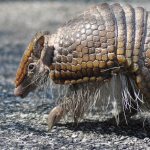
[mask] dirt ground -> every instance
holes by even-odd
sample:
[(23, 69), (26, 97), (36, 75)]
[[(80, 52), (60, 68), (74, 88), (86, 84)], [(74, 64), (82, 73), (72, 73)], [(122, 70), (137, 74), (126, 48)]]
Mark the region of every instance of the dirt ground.
[[(13, 96), (15, 73), (24, 50), (31, 38), (37, 31), (43, 30), (47, 30), (53, 33), (62, 24), (77, 13), (82, 11), (91, 5), (92, 5), (99, 1), (43, 1), (45, 2), (37, 1), (6, 1), (0, 1), (0, 149), (4, 150), (29, 149), (38, 150), (45, 149), (54, 150), (52, 149), (67, 150), (97, 150), (101, 149), (118, 150), (127, 149), (134, 150), (146, 150), (150, 149), (150, 121), (145, 121), (140, 117), (133, 118), (129, 123), (129, 125), (123, 125), (121, 126), (113, 125), (109, 120), (97, 122), (92, 116), (93, 121), (87, 120), (81, 123), (76, 127), (71, 124), (73, 123), (66, 123), (62, 122), (55, 127), (53, 129), (49, 134), (47, 131), (47, 126), (46, 121), (48, 113), (53, 106), (55, 102), (51, 100), (51, 96), (49, 92), (45, 93), (42, 92), (34, 94), (30, 94), (27, 98), (23, 99)], [(133, 5), (143, 6), (149, 10), (150, 8), (150, 2), (146, 1), (134, 1)], [(147, 114), (148, 118), (149, 114)]]

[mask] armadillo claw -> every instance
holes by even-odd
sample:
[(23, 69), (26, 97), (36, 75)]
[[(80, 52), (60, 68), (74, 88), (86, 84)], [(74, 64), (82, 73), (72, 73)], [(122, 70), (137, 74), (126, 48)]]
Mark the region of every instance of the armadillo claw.
[(53, 108), (50, 112), (48, 116), (48, 131), (51, 131), (52, 127), (58, 122), (59, 122), (62, 117), (64, 113), (63, 108), (61, 106), (57, 106)]

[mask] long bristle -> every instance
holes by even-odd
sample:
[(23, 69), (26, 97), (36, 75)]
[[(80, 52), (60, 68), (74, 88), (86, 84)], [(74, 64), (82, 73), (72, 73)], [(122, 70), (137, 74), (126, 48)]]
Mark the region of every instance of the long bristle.
[[(119, 123), (119, 119), (118, 116), (121, 111), (125, 112), (126, 110), (130, 111), (130, 109), (137, 109), (137, 111), (140, 111), (139, 103), (143, 102), (142, 96), (140, 92), (141, 91), (138, 91), (135, 84), (133, 80), (129, 78), (129, 80), (125, 75), (121, 74), (119, 75), (113, 75), (112, 79), (108, 82), (99, 83), (91, 82), (78, 85), (58, 85), (52, 82), (51, 80), (51, 84), (52, 92), (54, 97), (57, 96), (58, 102), (58, 104), (62, 106), (65, 111), (73, 118), (75, 122), (78, 122), (78, 120), (82, 119), (83, 116), (94, 110), (101, 113), (102, 112), (111, 112), (113, 116), (115, 116), (117, 124)], [(132, 100), (135, 104), (136, 103), (137, 107), (132, 106)], [(132, 88), (133, 93), (129, 92)]]

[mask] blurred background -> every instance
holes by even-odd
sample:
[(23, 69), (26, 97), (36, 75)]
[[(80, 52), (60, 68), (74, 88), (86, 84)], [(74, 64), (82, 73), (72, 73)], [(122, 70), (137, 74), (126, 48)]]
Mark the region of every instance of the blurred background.
[[(48, 111), (54, 106), (54, 102), (48, 99), (51, 95), (35, 94), (31, 95), (24, 99), (17, 98), (13, 95), (15, 74), (20, 60), (23, 53), (30, 40), (36, 32), (48, 30), (52, 33), (66, 21), (70, 19), (78, 13), (82, 12), (87, 8), (100, 2), (110, 2), (108, 3), (120, 2), (120, 0), (44, 0), (17, 0), (19, 1), (11, 0), (0, 0), (0, 149), (26, 149), (75, 149), (106, 149), (117, 148), (121, 149), (125, 146), (126, 148), (131, 147), (129, 148), (139, 149), (137, 148), (145, 149), (149, 147), (150, 140), (149, 137), (149, 127), (145, 126), (144, 129), (141, 125), (134, 127), (140, 122), (138, 121), (130, 126), (121, 128), (107, 125), (109, 124), (82, 124), (76, 132), (72, 129), (67, 129), (71, 126), (59, 126), (53, 129), (52, 133), (47, 133), (46, 119)], [(150, 0), (125, 0), (121, 2), (126, 2), (130, 3), (134, 6), (142, 6), (148, 10), (150, 10)], [(119, 141), (121, 135), (122, 139), (122, 142), (115, 143), (115, 141)], [(90, 131), (95, 126), (94, 131), (90, 132)], [(87, 132), (81, 131), (85, 128)], [(104, 134), (108, 132), (108, 136)]]

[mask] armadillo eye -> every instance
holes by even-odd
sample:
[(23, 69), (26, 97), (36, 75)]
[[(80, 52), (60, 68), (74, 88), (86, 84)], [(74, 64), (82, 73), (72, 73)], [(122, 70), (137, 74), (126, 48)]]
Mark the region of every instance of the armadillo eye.
[(34, 70), (35, 69), (35, 65), (36, 64), (33, 63), (29, 64), (28, 69), (30, 72)]

